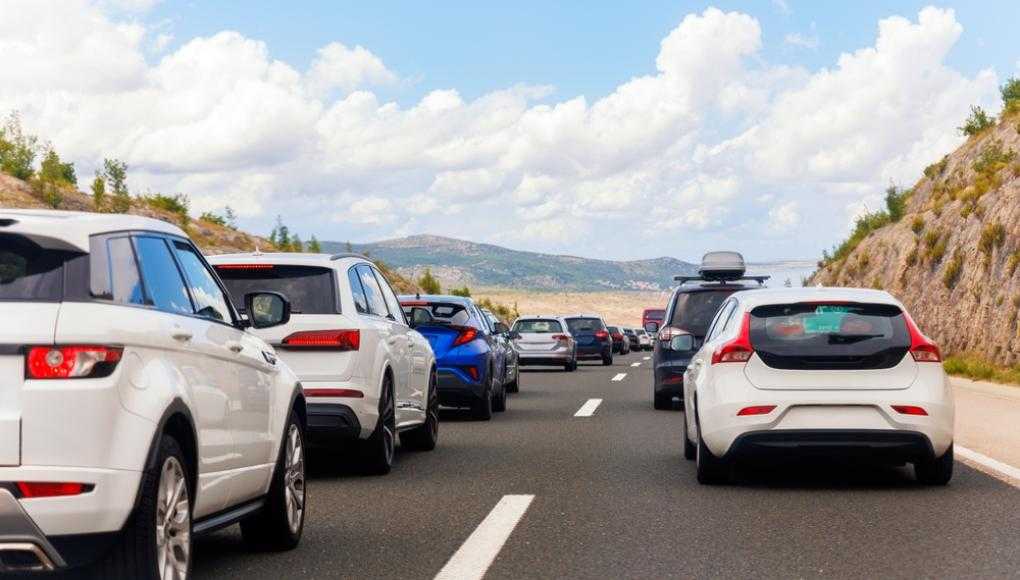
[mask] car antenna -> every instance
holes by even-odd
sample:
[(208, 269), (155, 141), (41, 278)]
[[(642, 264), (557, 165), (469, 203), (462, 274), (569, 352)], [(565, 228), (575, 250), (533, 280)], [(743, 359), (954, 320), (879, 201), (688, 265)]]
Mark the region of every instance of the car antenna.
[(416, 292), (416, 300), (420, 300), (421, 299), (420, 296), (420, 292)]

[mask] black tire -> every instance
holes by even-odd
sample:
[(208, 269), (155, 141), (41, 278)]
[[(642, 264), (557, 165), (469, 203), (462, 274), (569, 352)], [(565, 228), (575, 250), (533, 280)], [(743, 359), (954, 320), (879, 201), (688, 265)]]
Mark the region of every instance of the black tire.
[[(160, 440), (155, 469), (143, 471), (138, 505), (126, 524), (118, 541), (103, 560), (94, 567), (93, 574), (96, 578), (160, 579), (159, 546), (157, 542), (157, 518), (178, 519), (174, 514), (167, 516), (160, 514), (160, 495), (161, 482), (179, 467), (183, 474), (187, 505), (187, 519), (181, 524), (188, 531), (184, 541), (188, 547), (186, 554), (175, 550), (175, 554), (183, 555), (186, 560), (184, 567), (184, 577), (190, 577), (194, 550), (191, 515), (194, 492), (190, 475), (192, 471), (179, 444), (172, 436), (163, 434)], [(176, 540), (183, 535), (165, 526), (167, 536)]]
[(658, 394), (653, 394), (654, 402), (654, 408), (657, 410), (672, 410), (673, 406), (671, 397)]
[(700, 424), (698, 427), (698, 442), (696, 448), (695, 458), (696, 464), (697, 480), (700, 484), (707, 485), (716, 485), (726, 483), (729, 478), (729, 465), (722, 460), (714, 456), (705, 444), (700, 432)]
[(566, 372), (573, 372), (577, 370), (578, 364), (576, 360), (569, 361), (571, 362), (566, 363), (564, 368)]
[(914, 463), (915, 478), (922, 484), (936, 486), (943, 486), (948, 484), (952, 477), (954, 465), (954, 449), (952, 444), (941, 457), (925, 461)]
[(603, 366), (611, 366), (613, 363), (613, 356), (611, 351), (610, 353), (606, 354), (604, 354), (602, 358), (602, 362)]
[(494, 403), (493, 399), (494, 395), (493, 390), (493, 382), (490, 376), (487, 384), (484, 389), (481, 397), (476, 401), (472, 407), (472, 417), (476, 420), (487, 421), (492, 419)]
[(302, 536), (306, 512), (305, 448), (304, 429), (296, 412), (292, 409), (283, 433), (283, 439), (270, 488), (263, 507), (259, 512), (241, 521), (240, 526), (243, 540), (250, 549), (261, 551), (288, 551), (297, 547)]
[(506, 386), (501, 384), (499, 388), (496, 392), (493, 401), (493, 410), (496, 412), (504, 412), (508, 410), (509, 404), (509, 398)]
[(688, 436), (688, 427), (686, 413), (684, 411), (682, 421), (682, 431), (683, 451), (684, 459), (692, 461), (696, 459), (697, 449), (695, 445), (690, 440)]
[(379, 419), (374, 431), (369, 438), (359, 443), (359, 462), (362, 469), (368, 475), (385, 475), (391, 471), (394, 459), (396, 440), (395, 407), (392, 379), (387, 375), (385, 379), (381, 390)]
[(511, 393), (515, 393), (519, 392), (519, 377), (520, 379), (519, 370), (519, 362), (515, 367), (513, 380), (507, 384), (507, 392)]
[(436, 371), (432, 370), (430, 374), (429, 388), (427, 397), (425, 422), (419, 426), (401, 433), (400, 440), (402, 446), (412, 451), (430, 451), (435, 449), (439, 434), (439, 406)]

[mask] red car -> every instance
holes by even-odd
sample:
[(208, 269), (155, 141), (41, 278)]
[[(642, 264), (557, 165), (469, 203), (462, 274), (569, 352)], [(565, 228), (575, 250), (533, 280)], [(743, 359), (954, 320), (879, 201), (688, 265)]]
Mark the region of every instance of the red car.
[[(656, 333), (661, 326), (665, 316), (665, 309), (657, 308), (648, 308), (643, 311), (642, 320), (642, 327), (644, 328), (652, 334)], [(656, 323), (656, 328), (649, 330), (647, 325), (650, 321)]]

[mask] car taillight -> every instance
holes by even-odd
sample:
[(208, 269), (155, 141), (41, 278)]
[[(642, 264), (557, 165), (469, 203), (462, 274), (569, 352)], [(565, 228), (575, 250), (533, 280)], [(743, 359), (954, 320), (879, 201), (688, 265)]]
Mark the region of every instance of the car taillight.
[(745, 363), (750, 359), (754, 352), (753, 348), (750, 342), (750, 313), (745, 313), (742, 322), (740, 332), (737, 337), (723, 344), (714, 351), (712, 357), (711, 364), (728, 363)]
[(759, 405), (755, 406), (744, 407), (738, 411), (737, 416), (753, 416), (770, 414), (776, 407), (776, 405)]
[(686, 332), (676, 327), (667, 326), (661, 328), (658, 333), (658, 337), (660, 341), (665, 342), (670, 342), (674, 336)]
[(97, 345), (69, 345), (65, 346), (43, 346), (31, 347), (26, 354), (26, 377), (32, 379), (56, 379), (105, 377), (111, 375), (122, 356), (123, 348)]
[(360, 330), (354, 329), (347, 330), (327, 330), (305, 331), (296, 332), (289, 335), (282, 340), (282, 346), (286, 348), (299, 348), (346, 351), (356, 351), (360, 349)]
[(928, 414), (925, 409), (919, 406), (907, 405), (892, 405), (893, 409), (900, 414), (916, 416), (927, 416)]
[(476, 339), (477, 335), (477, 329), (470, 327), (453, 327), (458, 329), (459, 331), (453, 342), (453, 346), (458, 346), (466, 344)]
[(354, 389), (322, 387), (307, 387), (302, 389), (306, 397), (334, 397), (357, 398), (364, 398), (364, 392)]
[(562, 334), (558, 334), (551, 337), (558, 342), (566, 344), (570, 342), (570, 337), (566, 335)]
[(606, 339), (609, 337), (609, 333), (607, 331), (603, 330), (599, 330), (594, 333), (595, 338), (596, 338), (601, 340)]
[(83, 483), (63, 482), (17, 482), (16, 485), (23, 499), (79, 495), (91, 490), (92, 486)]
[(941, 362), (941, 355), (939, 347), (922, 333), (909, 315), (905, 311), (903, 315), (909, 331), (911, 340), (910, 351), (913, 358), (916, 362)]
[(471, 377), (475, 381), (479, 380), (480, 375), (477, 367), (473, 366), (465, 366), (467, 367), (462, 367)]

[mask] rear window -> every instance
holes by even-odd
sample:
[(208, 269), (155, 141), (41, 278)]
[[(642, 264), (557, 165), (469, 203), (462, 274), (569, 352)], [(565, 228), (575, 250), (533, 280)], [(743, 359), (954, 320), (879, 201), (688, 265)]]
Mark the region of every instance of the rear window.
[(227, 288), (234, 306), (241, 312), (244, 308), (244, 296), (249, 293), (261, 291), (270, 291), (282, 293), (290, 302), (293, 314), (334, 314), (338, 313), (334, 280), (331, 269), (311, 266), (273, 265), (267, 268), (261, 267), (244, 268), (221, 265), (214, 267)]
[(0, 300), (19, 301), (60, 301), (63, 296), (63, 284), (64, 264), (71, 259), (84, 254), (59, 250), (45, 249), (21, 235), (0, 234)]
[(734, 289), (688, 292), (681, 292), (677, 296), (669, 326), (683, 330), (699, 338), (704, 338), (712, 321), (723, 302), (736, 290)]
[(566, 321), (571, 334), (586, 333), (593, 333), (599, 331), (606, 330), (605, 326), (599, 318), (571, 318)]
[(461, 304), (445, 302), (411, 301), (402, 303), (402, 307), (407, 317), (411, 317), (411, 309), (417, 307), (429, 310), (436, 322), (443, 324), (448, 324), (460, 326), (471, 326), (481, 330), (483, 329), (481, 322), (474, 319), (466, 306)]
[(658, 321), (662, 321), (665, 316), (665, 309), (646, 309), (644, 312), (644, 318), (647, 320)]
[(881, 369), (896, 366), (909, 350), (910, 336), (902, 311), (897, 306), (880, 304), (803, 303), (756, 307), (751, 313), (750, 339), (753, 347), (766, 365), (782, 369)]
[(521, 320), (515, 323), (513, 330), (520, 333), (549, 334), (547, 333), (559, 333), (563, 332), (562, 326), (559, 321), (553, 320), (547, 320), (535, 319), (533, 320)]

